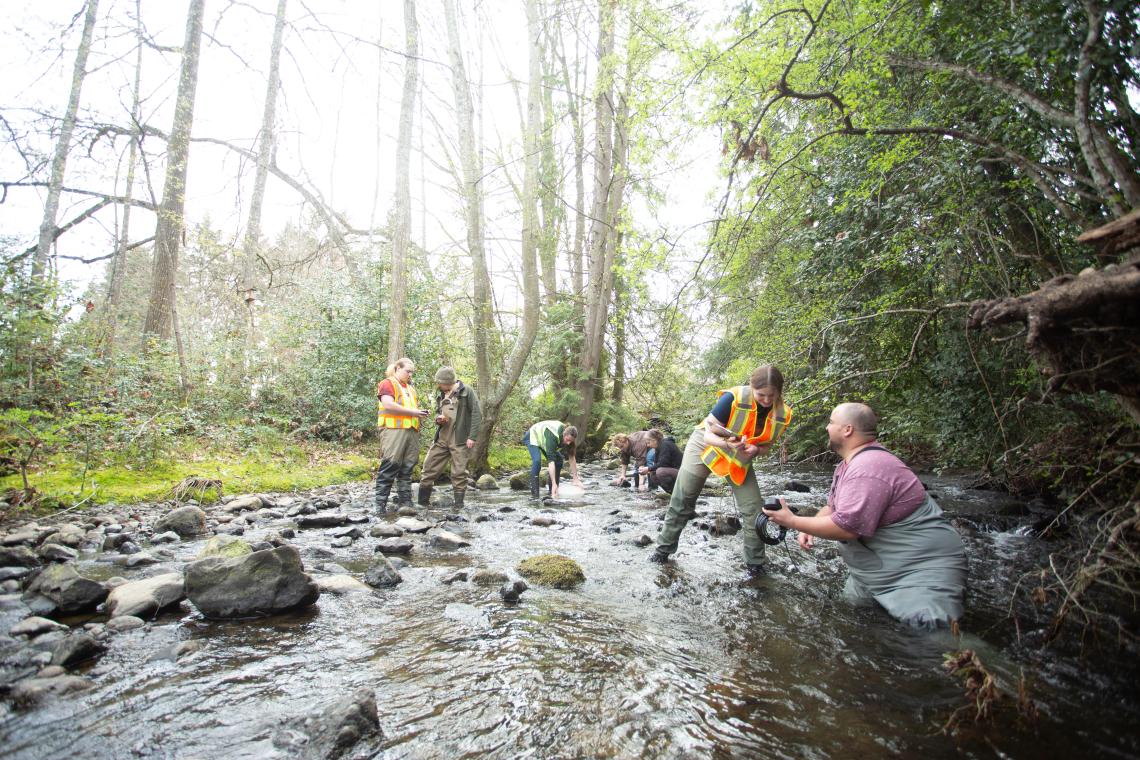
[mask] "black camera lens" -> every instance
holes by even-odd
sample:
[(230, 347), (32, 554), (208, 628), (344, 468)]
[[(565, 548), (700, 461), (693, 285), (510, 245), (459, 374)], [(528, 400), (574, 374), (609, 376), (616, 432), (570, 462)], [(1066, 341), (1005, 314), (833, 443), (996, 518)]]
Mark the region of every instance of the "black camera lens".
[(782, 509), (782, 504), (778, 498), (771, 497), (766, 499), (762, 507), (769, 510), (777, 511)]

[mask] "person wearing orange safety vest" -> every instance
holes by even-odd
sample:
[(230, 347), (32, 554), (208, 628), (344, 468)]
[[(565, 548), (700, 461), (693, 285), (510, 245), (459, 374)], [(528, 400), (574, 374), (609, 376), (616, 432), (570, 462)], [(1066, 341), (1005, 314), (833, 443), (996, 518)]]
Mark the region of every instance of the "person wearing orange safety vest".
[(696, 501), (709, 475), (716, 474), (726, 478), (733, 492), (743, 523), (743, 555), (749, 575), (754, 577), (764, 573), (765, 546), (751, 527), (760, 511), (763, 499), (753, 471), (753, 459), (769, 450), (783, 433), (792, 418), (792, 410), (783, 400), (784, 378), (779, 369), (771, 365), (763, 365), (752, 372), (749, 384), (722, 390), (711, 412), (693, 432), (685, 449), (663, 525), (651, 561), (664, 562), (677, 550), (679, 537), (687, 522), (695, 516)]
[(388, 511), (388, 500), (394, 481), (397, 488), (397, 503), (399, 507), (412, 506), (411, 475), (419, 457), (421, 420), (428, 416), (428, 412), (419, 408), (412, 379), (415, 366), (411, 359), (402, 358), (388, 367), (385, 380), (378, 384), (378, 423), (381, 461), (375, 484), (375, 500), (377, 512), (382, 514)]

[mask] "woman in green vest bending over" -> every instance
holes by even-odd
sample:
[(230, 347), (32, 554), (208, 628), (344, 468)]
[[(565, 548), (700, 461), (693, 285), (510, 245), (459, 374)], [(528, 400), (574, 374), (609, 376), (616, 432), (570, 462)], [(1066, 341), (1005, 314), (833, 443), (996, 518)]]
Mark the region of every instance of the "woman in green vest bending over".
[(677, 550), (679, 537), (685, 525), (695, 514), (695, 504), (708, 476), (713, 473), (726, 478), (733, 492), (744, 526), (742, 531), (744, 560), (749, 574), (755, 576), (763, 574), (764, 545), (752, 527), (764, 501), (753, 471), (753, 458), (766, 452), (784, 431), (792, 416), (792, 411), (783, 401), (784, 379), (779, 369), (771, 365), (763, 365), (752, 372), (749, 384), (721, 390), (717, 402), (705, 420), (694, 429), (686, 447), (652, 561), (663, 563)]
[[(534, 424), (523, 436), (522, 443), (526, 445), (531, 457), (530, 490), (532, 498), (539, 498), (539, 475), (543, 456), (548, 460), (550, 492), (551, 498), (557, 498), (560, 475), (565, 459), (568, 457), (572, 482), (579, 487), (583, 487), (578, 474), (576, 459), (576, 441), (579, 434), (577, 428), (556, 420), (546, 420)], [(567, 449), (567, 457), (563, 457), (562, 448)]]

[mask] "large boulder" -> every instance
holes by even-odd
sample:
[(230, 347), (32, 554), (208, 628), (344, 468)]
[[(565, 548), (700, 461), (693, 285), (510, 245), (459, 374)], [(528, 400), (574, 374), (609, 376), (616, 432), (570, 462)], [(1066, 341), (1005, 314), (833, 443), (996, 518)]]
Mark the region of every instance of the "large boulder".
[(154, 617), (159, 611), (180, 601), (185, 598), (183, 573), (176, 572), (163, 574), (117, 586), (109, 593), (105, 607), (109, 617), (130, 616), (146, 619)]
[(29, 678), (15, 684), (8, 695), (15, 704), (29, 706), (39, 703), (49, 696), (66, 694), (91, 689), (95, 685), (89, 680), (76, 676), (60, 675), (55, 677), (45, 678)]
[(5, 547), (0, 547), (0, 567), (36, 567), (42, 564), (40, 558), (28, 546), (22, 545), (17, 546)]
[(196, 506), (186, 506), (172, 510), (162, 517), (154, 526), (155, 534), (169, 531), (173, 531), (183, 538), (189, 538), (201, 536), (207, 532), (205, 512)]
[(84, 633), (76, 633), (65, 638), (53, 647), (51, 664), (66, 668), (70, 668), (77, 664), (93, 659), (103, 654), (107, 647), (88, 634)]
[(71, 564), (51, 564), (43, 569), (28, 585), (25, 592), (25, 599), (37, 601), (33, 606), (37, 612), (48, 614), (71, 614), (94, 610), (108, 595), (107, 589), (101, 584), (93, 580), (81, 576)]
[(477, 478), (475, 485), (478, 490), (496, 490), (500, 488), (496, 480), (492, 475), (486, 473)]
[(206, 616), (212, 618), (226, 618), (268, 615), (310, 605), (316, 602), (320, 595), (320, 591), (309, 575), (305, 573), (299, 553), (293, 546), (284, 546), (270, 550), (258, 551), (243, 557), (224, 559), (212, 557), (196, 561), (187, 566), (185, 572), (185, 592), (190, 601)]
[(525, 559), (517, 567), (518, 572), (525, 578), (538, 585), (547, 586), (563, 589), (573, 588), (585, 581), (585, 576), (579, 565), (573, 560), (565, 556), (553, 554), (543, 554)]

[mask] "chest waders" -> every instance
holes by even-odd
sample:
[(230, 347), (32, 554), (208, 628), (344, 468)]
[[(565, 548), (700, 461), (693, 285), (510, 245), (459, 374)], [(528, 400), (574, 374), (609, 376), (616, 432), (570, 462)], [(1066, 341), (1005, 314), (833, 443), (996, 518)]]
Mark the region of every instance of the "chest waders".
[(844, 589), (844, 596), (853, 601), (873, 600), (902, 622), (920, 627), (931, 628), (960, 619), (964, 612), (963, 601), (967, 569), (963, 543), (955, 529), (945, 520), (941, 509), (928, 493), (924, 502), (911, 515), (896, 523), (879, 529), (873, 536), (838, 542), (839, 553), (849, 568), (849, 576)]

